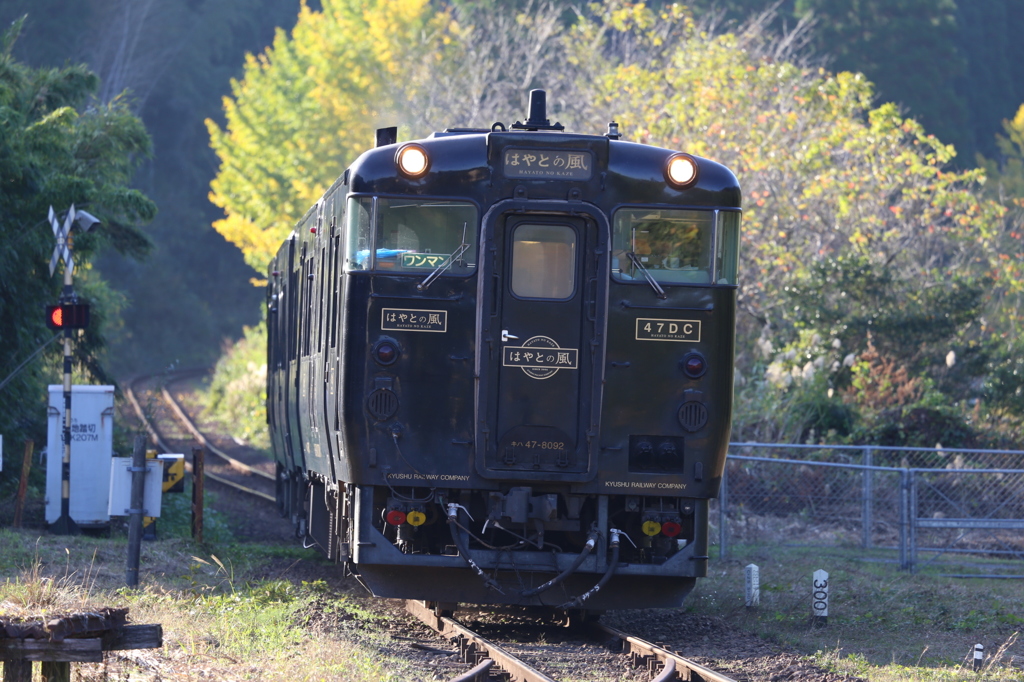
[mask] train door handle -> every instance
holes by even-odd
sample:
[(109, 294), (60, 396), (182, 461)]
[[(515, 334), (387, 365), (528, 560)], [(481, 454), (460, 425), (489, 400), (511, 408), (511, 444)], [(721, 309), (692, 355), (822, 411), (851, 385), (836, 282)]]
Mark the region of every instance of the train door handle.
[(502, 330), (501, 335), (501, 341), (506, 344), (509, 340), (518, 339), (519, 337), (509, 334), (507, 330)]

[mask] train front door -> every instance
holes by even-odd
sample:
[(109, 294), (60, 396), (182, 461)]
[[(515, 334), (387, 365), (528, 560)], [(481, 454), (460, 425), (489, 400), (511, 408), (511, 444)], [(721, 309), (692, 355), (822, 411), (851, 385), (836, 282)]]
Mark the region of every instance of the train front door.
[(492, 478), (521, 478), (527, 472), (565, 474), (568, 480), (584, 480), (591, 471), (599, 401), (594, 400), (595, 353), (602, 353), (601, 329), (597, 323), (604, 306), (598, 274), (605, 250), (596, 222), (580, 216), (521, 214), (503, 214), (486, 227), (489, 246), (481, 301), (482, 323), (491, 342), (482, 347), (479, 403), (482, 437), (477, 440), (479, 473)]

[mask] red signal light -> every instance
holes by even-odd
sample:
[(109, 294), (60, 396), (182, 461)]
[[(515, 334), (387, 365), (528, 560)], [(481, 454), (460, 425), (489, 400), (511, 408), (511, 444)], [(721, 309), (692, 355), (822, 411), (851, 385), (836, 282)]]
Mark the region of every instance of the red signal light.
[(70, 329), (83, 329), (89, 326), (90, 310), (89, 304), (71, 304), (49, 305), (45, 307), (46, 319), (46, 325), (51, 329), (57, 330)]

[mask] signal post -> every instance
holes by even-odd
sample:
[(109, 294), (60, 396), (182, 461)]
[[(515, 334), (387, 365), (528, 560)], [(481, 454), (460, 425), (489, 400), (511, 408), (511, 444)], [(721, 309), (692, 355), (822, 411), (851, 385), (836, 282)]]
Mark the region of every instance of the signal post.
[(71, 251), (72, 247), (71, 230), (76, 222), (85, 232), (100, 221), (85, 211), (77, 211), (72, 203), (62, 226), (58, 220), (51, 205), (48, 216), (57, 242), (50, 263), (50, 275), (54, 273), (58, 260), (64, 260), (64, 279), (62, 292), (57, 306), (46, 306), (46, 323), (52, 329), (62, 329), (64, 333), (63, 378), (64, 407), (63, 454), (61, 473), (61, 515), (51, 528), (53, 532), (59, 534), (77, 534), (79, 530), (69, 513), (70, 490), (71, 415), (72, 385), (72, 330), (87, 328), (89, 320), (89, 305), (79, 303), (73, 288), (73, 277), (74, 263)]

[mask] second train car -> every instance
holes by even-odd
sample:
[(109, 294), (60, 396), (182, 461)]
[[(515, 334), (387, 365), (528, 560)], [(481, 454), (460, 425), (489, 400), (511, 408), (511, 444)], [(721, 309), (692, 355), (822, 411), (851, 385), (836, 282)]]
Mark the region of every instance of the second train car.
[(708, 567), (708, 502), (718, 494), (730, 430), (741, 191), (733, 172), (712, 160), (621, 139), (614, 123), (604, 135), (571, 134), (547, 120), (543, 91), (533, 91), (527, 121), (481, 129), (450, 129), (413, 142), (397, 144), (395, 129), (378, 130), (378, 145), (362, 154), (299, 222), (269, 267), (268, 417), (276, 461), (279, 510), (294, 521), (299, 537), (346, 567), (375, 595), (446, 603), (509, 604), (595, 610), (679, 605)]

